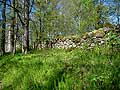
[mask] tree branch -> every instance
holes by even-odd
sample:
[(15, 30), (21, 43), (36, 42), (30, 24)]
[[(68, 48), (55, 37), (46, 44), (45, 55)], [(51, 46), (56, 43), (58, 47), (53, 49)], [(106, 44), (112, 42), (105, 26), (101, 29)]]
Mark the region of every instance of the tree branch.
[(29, 13), (30, 14), (31, 13), (34, 2), (34, 0), (33, 0), (31, 6)]
[[(6, 5), (16, 10), (14, 11), (17, 12), (19, 18), (21, 23), (22, 23), (23, 26), (24, 24), (24, 23), (19, 13), (21, 13), (18, 9), (9, 4), (6, 3)], [(4, 1), (0, 1), (2, 3), (4, 3)]]

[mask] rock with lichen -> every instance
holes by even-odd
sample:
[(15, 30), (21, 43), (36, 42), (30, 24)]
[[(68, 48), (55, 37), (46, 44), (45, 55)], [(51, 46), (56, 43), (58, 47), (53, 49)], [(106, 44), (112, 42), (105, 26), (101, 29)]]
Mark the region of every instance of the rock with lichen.
[(106, 35), (105, 34), (104, 30), (100, 29), (92, 31), (94, 33), (94, 37), (98, 38), (102, 38)]

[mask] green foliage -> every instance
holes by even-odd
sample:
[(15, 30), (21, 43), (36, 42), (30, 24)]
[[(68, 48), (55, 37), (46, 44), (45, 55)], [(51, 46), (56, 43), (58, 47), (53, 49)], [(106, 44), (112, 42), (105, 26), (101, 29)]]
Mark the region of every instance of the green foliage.
[(120, 80), (119, 71), (120, 67), (119, 62), (120, 64), (119, 58), (120, 60), (119, 53), (120, 55), (119, 51), (114, 54), (112, 54), (112, 58), (109, 57), (111, 57), (111, 53), (109, 53), (109, 48), (105, 47), (99, 48), (101, 47), (98, 47), (91, 50), (83, 50), (75, 49), (69, 52), (69, 51), (58, 49), (49, 49), (37, 51), (32, 51), (27, 54), (28, 55), (16, 54), (15, 56), (9, 55), (2, 56), (0, 59), (0, 80), (3, 86), (3, 90), (84, 90), (112, 90), (119, 90), (120, 83), (119, 78)]
[(110, 32), (105, 36), (108, 38), (108, 44), (113, 51), (114, 49), (116, 53), (116, 50), (120, 50), (120, 38), (119, 34), (116, 33), (112, 31)]

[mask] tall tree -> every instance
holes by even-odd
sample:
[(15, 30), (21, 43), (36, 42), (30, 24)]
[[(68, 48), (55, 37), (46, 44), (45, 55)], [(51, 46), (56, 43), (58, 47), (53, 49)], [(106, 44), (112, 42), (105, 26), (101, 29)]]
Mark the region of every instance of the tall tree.
[(117, 23), (118, 25), (120, 21), (119, 16), (119, 0), (115, 0), (116, 8), (116, 13), (117, 19)]
[(22, 39), (23, 40), (22, 43), (22, 53), (28, 54), (27, 53), (29, 49), (29, 10), (30, 4), (30, 0), (24, 0), (24, 27), (23, 25), (24, 31)]
[[(16, 48), (18, 35), (19, 26), (18, 23), (19, 25), (18, 14), (15, 14), (16, 12), (14, 14), (17, 26), (16, 24), (16, 31), (14, 31), (14, 47), (13, 54), (17, 53), (16, 52), (16, 50), (17, 46)], [(18, 0), (16, 0), (16, 1), (15, 3), (15, 0), (14, 0), (14, 4), (17, 3), (16, 4), (16, 7), (14, 6), (16, 9), (17, 7), (18, 9)], [(15, 10), (14, 9), (14, 11), (15, 11)], [(14, 26), (15, 26), (15, 25), (14, 24)]]
[(2, 30), (1, 43), (1, 49), (3, 55), (5, 52), (5, 35), (6, 23), (6, 0), (3, 0), (3, 4), (2, 15)]
[(16, 8), (15, 5), (15, 0), (12, 0), (12, 4), (13, 8), (11, 8), (12, 15), (11, 18), (11, 28), (9, 34), (10, 32), (10, 53), (11, 51), (14, 55), (15, 51), (14, 43), (14, 39), (15, 25), (15, 13), (16, 15), (15, 8)]

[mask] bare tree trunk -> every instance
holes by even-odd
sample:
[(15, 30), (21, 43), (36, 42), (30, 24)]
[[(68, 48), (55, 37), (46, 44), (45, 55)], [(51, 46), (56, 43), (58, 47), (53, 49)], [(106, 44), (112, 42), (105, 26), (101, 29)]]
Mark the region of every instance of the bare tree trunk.
[(15, 53), (14, 50), (14, 33), (15, 29), (14, 31), (15, 27), (15, 0), (12, 0), (12, 7), (14, 8), (11, 8), (12, 15), (11, 20), (11, 27), (8, 34), (8, 52), (10, 52), (14, 54)]
[(27, 54), (27, 53), (29, 49), (29, 8), (30, 4), (29, 6), (30, 2), (29, 0), (24, 0), (24, 31), (22, 39), (23, 40), (22, 43), (22, 53)]
[(14, 47), (13, 54), (17, 53), (16, 52), (16, 50), (17, 46), (16, 48), (17, 40), (17, 36), (19, 28), (18, 23), (18, 15), (16, 15), (16, 17), (17, 23), (16, 21), (17, 25), (16, 32), (14, 34)]
[[(14, 17), (16, 17), (16, 21), (17, 27), (15, 32), (14, 30), (14, 43), (13, 54), (17, 53), (16, 52), (16, 48), (17, 48), (16, 46), (17, 42), (16, 44), (17, 40), (17, 34), (19, 29), (18, 22), (19, 24), (18, 20), (18, 16), (19, 18), (18, 14), (15, 14), (15, 9), (14, 12)], [(18, 8), (18, 0), (16, 0), (16, 1), (16, 2), (15, 1), (15, 0), (14, 0), (13, 0), (13, 4), (14, 8), (15, 8)], [(16, 3), (16, 7), (15, 6), (15, 4)]]
[(11, 48), (11, 52), (14, 54), (13, 50), (14, 52), (14, 34), (15, 22), (15, 17), (13, 17), (12, 19), (11, 26), (10, 34), (11, 32), (10, 36), (10, 40)]
[(12, 52), (14, 55), (16, 51), (15, 50), (16, 47), (15, 42), (15, 25), (16, 19), (15, 21), (16, 17), (15, 7), (16, 9), (15, 4), (16, 3), (15, 0), (13, 0), (13, 8), (14, 6), (13, 12), (14, 16), (13, 14), (13, 26), (12, 39)]
[(6, 23), (6, 0), (2, 0), (4, 1), (3, 5), (2, 16), (3, 21), (2, 19), (2, 30), (1, 43), (1, 51), (3, 55), (5, 52), (5, 35)]
[(119, 25), (119, 20), (120, 22), (119, 17), (119, 0), (115, 0), (116, 4), (116, 9), (117, 21), (118, 23), (117, 24)]

